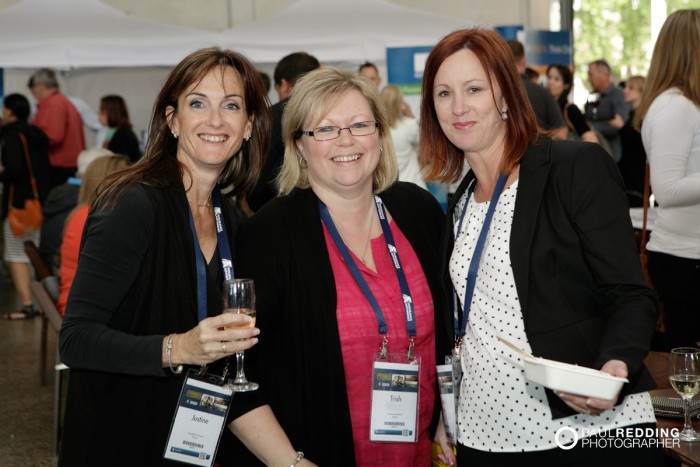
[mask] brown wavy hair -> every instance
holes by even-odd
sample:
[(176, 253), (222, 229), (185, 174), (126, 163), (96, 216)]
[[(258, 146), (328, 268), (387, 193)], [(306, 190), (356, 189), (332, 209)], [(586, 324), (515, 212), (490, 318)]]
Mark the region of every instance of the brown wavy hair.
[(173, 107), (173, 118), (178, 110), (178, 99), (191, 85), (199, 83), (212, 69), (230, 67), (238, 73), (243, 84), (244, 92), (245, 110), (253, 120), (253, 130), (249, 140), (243, 142), (239, 154), (230, 159), (221, 173), (219, 185), (227, 189), (221, 190), (224, 196), (244, 196), (252, 190), (258, 180), (269, 140), (270, 120), (269, 103), (264, 85), (259, 72), (247, 58), (237, 52), (216, 47), (211, 47), (198, 50), (185, 57), (170, 73), (156, 99), (151, 120), (147, 146), (143, 157), (132, 167), (118, 172), (107, 178), (100, 188), (97, 202), (106, 196), (113, 200), (128, 187), (138, 183), (162, 187), (176, 186), (181, 183), (186, 167), (177, 160), (178, 141), (171, 133), (166, 115), (167, 107)]

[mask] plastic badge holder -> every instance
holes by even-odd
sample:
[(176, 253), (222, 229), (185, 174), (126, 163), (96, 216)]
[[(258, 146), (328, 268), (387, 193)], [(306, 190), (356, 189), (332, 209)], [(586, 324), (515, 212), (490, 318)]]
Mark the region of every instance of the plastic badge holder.
[(610, 400), (615, 399), (624, 383), (628, 382), (627, 378), (616, 377), (600, 371), (589, 368), (541, 358), (524, 358), (525, 377), (530, 381), (556, 391), (560, 391), (582, 396)]

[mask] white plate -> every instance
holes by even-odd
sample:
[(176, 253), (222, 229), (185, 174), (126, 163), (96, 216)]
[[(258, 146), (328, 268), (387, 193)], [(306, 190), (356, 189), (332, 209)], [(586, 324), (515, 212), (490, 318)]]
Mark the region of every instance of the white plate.
[(530, 381), (556, 391), (561, 391), (582, 396), (610, 400), (616, 398), (623, 384), (629, 381), (625, 378), (616, 377), (600, 371), (589, 368), (541, 358), (524, 358), (525, 377)]

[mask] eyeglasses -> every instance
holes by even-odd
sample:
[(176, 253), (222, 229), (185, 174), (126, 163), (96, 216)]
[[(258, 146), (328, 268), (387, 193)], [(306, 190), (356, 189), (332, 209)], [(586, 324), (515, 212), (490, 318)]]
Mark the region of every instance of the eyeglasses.
[(374, 134), (378, 127), (378, 122), (372, 121), (365, 121), (354, 123), (348, 127), (326, 126), (317, 127), (310, 131), (301, 131), (301, 134), (308, 136), (312, 136), (316, 141), (327, 141), (336, 139), (339, 137), (342, 130), (348, 130), (352, 136), (366, 136)]

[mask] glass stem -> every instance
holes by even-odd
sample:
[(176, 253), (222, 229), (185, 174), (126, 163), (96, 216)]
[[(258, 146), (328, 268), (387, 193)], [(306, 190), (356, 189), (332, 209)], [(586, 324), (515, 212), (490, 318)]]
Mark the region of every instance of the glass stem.
[(238, 384), (242, 383), (244, 384), (248, 382), (245, 376), (244, 371), (244, 352), (240, 351), (236, 353), (237, 370), (234, 383)]
[(684, 403), (685, 413), (684, 412), (685, 417), (685, 421), (683, 431), (691, 431), (693, 430), (691, 422), (690, 411), (690, 399), (686, 397), (683, 398)]

